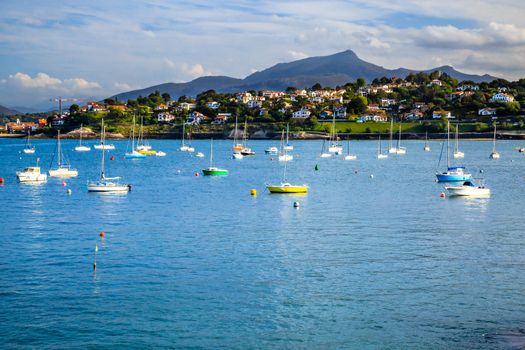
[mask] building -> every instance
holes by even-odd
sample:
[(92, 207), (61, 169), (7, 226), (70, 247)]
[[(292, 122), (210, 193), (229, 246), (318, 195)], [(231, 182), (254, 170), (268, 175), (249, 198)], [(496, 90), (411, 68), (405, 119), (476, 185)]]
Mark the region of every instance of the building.
[(451, 118), (451, 112), (449, 111), (441, 110), (437, 110), (433, 112), (432, 117), (434, 119), (439, 119), (443, 117), (449, 119)]
[(418, 120), (423, 119), (424, 115), (423, 113), (417, 110), (414, 110), (410, 112), (405, 114), (404, 117), (407, 120)]
[(266, 108), (261, 108), (259, 111), (259, 116), (264, 116), (269, 114), (269, 110)]
[(237, 102), (245, 104), (249, 101), (253, 99), (253, 95), (251, 93), (247, 92), (237, 93)]
[(389, 107), (397, 104), (397, 101), (394, 99), (382, 98), (381, 101), (381, 107)]
[(496, 93), (491, 97), (490, 102), (493, 102), (506, 103), (514, 101), (514, 97), (511, 95), (504, 93)]
[(335, 118), (336, 119), (346, 119), (347, 115), (346, 107), (344, 106), (338, 106), (333, 108), (333, 115)]
[(311, 114), (311, 112), (310, 110), (306, 108), (303, 108), (299, 110), (292, 113), (292, 118), (297, 119), (304, 119), (302, 120), (309, 118)]
[(206, 106), (211, 109), (218, 109), (220, 107), (220, 103), (215, 101), (210, 101), (212, 102), (208, 102)]
[(168, 112), (162, 112), (158, 114), (157, 117), (158, 122), (165, 122), (165, 123), (173, 121), (175, 118), (176, 117), (172, 114)]
[(168, 105), (166, 104), (160, 104), (154, 108), (156, 109), (154, 110), (159, 111), (163, 111), (168, 110)]
[(495, 116), (497, 112), (496, 108), (483, 108), (478, 110), (478, 115), (481, 116)]
[(442, 81), (438, 79), (435, 79), (431, 81), (428, 85), (429, 86), (434, 86), (432, 85), (438, 86), (442, 86), (443, 84), (443, 82)]
[(474, 85), (466, 84), (468, 85), (464, 85), (458, 86), (456, 90), (461, 91), (478, 91), (480, 86)]
[(262, 106), (262, 101), (253, 100), (249, 100), (246, 104), (248, 108), (261, 108)]
[(321, 119), (325, 119), (332, 118), (333, 112), (328, 110), (326, 110), (322, 111), (319, 115), (319, 116)]
[(100, 104), (94, 101), (89, 101), (91, 102), (88, 102), (86, 107), (88, 112), (107, 111), (107, 107), (106, 105)]
[(34, 131), (38, 128), (38, 124), (29, 122), (21, 122), (18, 118), (16, 122), (10, 122), (6, 123), (5, 128), (6, 132), (11, 133), (26, 133), (29, 131), (33, 132)]
[(379, 114), (368, 113), (370, 114), (365, 114), (360, 116), (359, 119), (360, 122), (386, 122), (388, 121), (388, 117), (384, 114)]
[(369, 104), (368, 107), (368, 111), (379, 111), (380, 109), (378, 104)]
[(53, 127), (63, 126), (65, 124), (66, 118), (63, 116), (54, 116), (50, 121), (50, 125)]
[(196, 104), (195, 103), (181, 102), (178, 107), (178, 110), (183, 111), (187, 111), (192, 110), (196, 108)]
[(214, 125), (218, 125), (225, 124), (228, 120), (230, 117), (231, 119), (231, 113), (219, 113), (216, 117), (216, 118), (210, 123)]
[(189, 124), (194, 125), (198, 125), (202, 123), (205, 119), (209, 119), (205, 115), (197, 111), (192, 111), (188, 116), (186, 123)]

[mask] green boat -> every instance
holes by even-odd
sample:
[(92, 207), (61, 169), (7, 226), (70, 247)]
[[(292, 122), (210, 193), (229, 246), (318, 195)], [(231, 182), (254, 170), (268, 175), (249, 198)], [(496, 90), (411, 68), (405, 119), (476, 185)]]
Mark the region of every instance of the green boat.
[(229, 172), (228, 171), (227, 169), (218, 168), (213, 166), (213, 139), (211, 139), (210, 150), (210, 166), (207, 168), (202, 170), (204, 176), (227, 176)]

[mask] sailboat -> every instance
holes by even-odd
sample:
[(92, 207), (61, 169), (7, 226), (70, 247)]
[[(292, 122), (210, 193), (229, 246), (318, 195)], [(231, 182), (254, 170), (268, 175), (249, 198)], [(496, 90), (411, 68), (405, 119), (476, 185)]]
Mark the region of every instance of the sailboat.
[(493, 144), (493, 148), (491, 153), (490, 156), (491, 159), (499, 159), (500, 157), (499, 151), (498, 153), (496, 150), (496, 125), (494, 125), (494, 129)]
[(390, 133), (390, 139), (388, 153), (393, 154), (397, 153), (397, 148), (393, 146), (393, 118), (391, 118)]
[(55, 155), (57, 159), (57, 169), (49, 169), (48, 173), (50, 177), (74, 177), (78, 176), (78, 171), (75, 169), (71, 169), (70, 165), (67, 162), (63, 154), (61, 149), (60, 134), (60, 130), (58, 130), (57, 139), (57, 151)]
[[(105, 141), (105, 129), (104, 132), (101, 128), (101, 134), (100, 143), (96, 145), (94, 145), (94, 148), (98, 150), (114, 150), (115, 148), (116, 147), (112, 144), (106, 144)], [(103, 119), (102, 121), (102, 127), (103, 125)]]
[[(289, 162), (284, 162), (283, 179), (280, 184), (266, 184), (266, 187), (270, 193), (294, 194), (301, 193), (307, 193), (309, 188), (306, 184), (300, 185), (293, 185), (287, 182), (286, 181), (286, 177), (287, 163)], [(286, 150), (284, 150), (284, 154), (286, 155)]]
[(242, 151), (243, 147), (242, 143), (238, 143), (237, 137), (238, 133), (238, 118), (236, 115), (235, 123), (234, 136), (233, 141), (233, 145), (232, 150), (235, 152), (241, 153), (239, 152)]
[(323, 140), (322, 146), (322, 150), (320, 156), (322, 158), (328, 158), (332, 157), (332, 153), (328, 152), (326, 152), (325, 147), (326, 140)]
[(193, 152), (196, 150), (190, 145), (185, 144), (185, 127), (186, 123), (184, 122), (183, 121), (182, 137), (181, 141), (181, 145), (179, 148), (180, 151), (189, 152)]
[(430, 148), (428, 144), (428, 132), (426, 132), (425, 137), (425, 142), (423, 150), (427, 152), (431, 151), (430, 150)]
[(406, 149), (405, 147), (401, 147), (401, 137), (402, 127), (400, 122), (399, 129), (399, 136), (397, 144), (396, 151), (395, 153), (399, 155), (403, 155), (406, 154)]
[[(157, 155), (157, 151), (153, 150), (151, 145), (147, 142), (144, 139), (143, 116), (141, 116), (141, 123), (139, 131), (139, 134), (137, 138), (137, 145), (135, 149), (138, 152), (145, 155)], [(161, 156), (165, 152), (161, 152)]]
[(388, 158), (388, 154), (386, 154), (382, 153), (381, 135), (379, 135), (378, 143), (377, 158), (379, 159), (383, 159)]
[(245, 119), (245, 123), (244, 127), (242, 149), (240, 153), (244, 156), (250, 156), (255, 155), (255, 150), (254, 152), (251, 148), (247, 147), (247, 137), (248, 133), (247, 126), (247, 119)]
[[(449, 157), (450, 149), (449, 151), (450, 135), (450, 123), (451, 122), (447, 121), (447, 143), (446, 141), (447, 152), (446, 156), (447, 160), (447, 170), (440, 173), (436, 173), (437, 181), (440, 182), (451, 182), (464, 181), (468, 181), (472, 180), (472, 174), (467, 173), (464, 166), (457, 166), (451, 167)], [(439, 158), (441, 162), (442, 151)]]
[(294, 146), (289, 144), (289, 123), (287, 123), (286, 136), (286, 143), (283, 148), (287, 151), (290, 151), (294, 149)]
[(131, 148), (131, 152), (126, 152), (125, 155), (125, 159), (141, 159), (146, 158), (146, 155), (141, 153), (135, 149), (135, 116), (133, 116), (133, 121), (131, 137), (131, 141), (132, 143)]
[(334, 114), (332, 119), (332, 131), (330, 137), (330, 143), (328, 148), (328, 152), (330, 153), (334, 153), (337, 155), (341, 154), (343, 150), (343, 147), (339, 145), (338, 140), (335, 122), (335, 114)]
[(347, 140), (347, 154), (344, 158), (343, 156), (343, 160), (356, 160), (358, 156), (350, 154), (350, 142), (351, 141)]
[(227, 176), (229, 172), (228, 171), (227, 169), (218, 168), (213, 166), (213, 139), (211, 139), (210, 146), (210, 164), (208, 168), (202, 170), (204, 176)]
[(83, 132), (82, 131), (83, 126), (81, 123), (80, 132), (79, 143), (74, 149), (75, 151), (80, 152), (86, 152), (91, 150), (91, 147), (83, 145), (82, 144), (82, 136)]
[(279, 161), (288, 161), (293, 160), (293, 155), (289, 154), (287, 154), (284, 141), (284, 131), (283, 129), (281, 137), (280, 150), (278, 158)]
[(28, 133), (25, 147), (23, 150), (24, 153), (27, 154), (34, 154), (35, 152), (35, 147), (30, 144), (30, 129), (28, 129)]
[(455, 148), (453, 153), (453, 157), (456, 158), (464, 158), (464, 154), (463, 152), (459, 150), (459, 131), (458, 125), (456, 125), (455, 144)]
[[(110, 178), (105, 176), (104, 167), (105, 154), (105, 150), (101, 148), (101, 172), (99, 180), (95, 181), (88, 182), (88, 192), (92, 192), (111, 193), (113, 192), (118, 193), (125, 193), (131, 191), (131, 185), (129, 184), (123, 185), (118, 183), (119, 177), (114, 177)], [(105, 131), (104, 122), (102, 118), (101, 135), (101, 144), (104, 144), (105, 136)]]

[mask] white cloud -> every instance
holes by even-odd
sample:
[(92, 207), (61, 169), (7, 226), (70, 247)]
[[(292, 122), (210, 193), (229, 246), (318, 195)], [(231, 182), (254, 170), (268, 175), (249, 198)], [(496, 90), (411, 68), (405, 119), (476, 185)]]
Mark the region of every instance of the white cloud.
[(182, 71), (187, 74), (194, 78), (205, 76), (214, 75), (213, 72), (206, 69), (204, 67), (202, 64), (198, 63), (192, 65), (190, 64), (185, 63), (181, 65)]
[(116, 90), (120, 92), (132, 90), (132, 87), (128, 84), (126, 83), (114, 82), (113, 86), (115, 89)]
[(292, 50), (289, 50), (288, 53), (291, 58), (296, 59), (302, 59), (308, 57), (308, 55), (303, 52), (296, 51)]

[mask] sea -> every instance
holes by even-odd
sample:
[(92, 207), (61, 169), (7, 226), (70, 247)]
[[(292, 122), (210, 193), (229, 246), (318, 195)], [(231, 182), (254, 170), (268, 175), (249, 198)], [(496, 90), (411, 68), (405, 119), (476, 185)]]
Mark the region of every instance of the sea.
[(492, 141), (459, 141), (466, 158), (451, 163), (466, 166), (478, 183), (482, 181), (492, 190), (491, 198), (442, 198), (443, 184), (435, 182), (435, 172), (447, 167), (441, 141), (430, 141), (431, 152), (423, 152), (423, 141), (403, 141), (408, 154), (377, 160), (377, 140), (342, 143), (358, 160), (344, 161), (341, 156), (321, 160), (322, 141), (292, 141), (294, 159), (286, 165), (286, 182), (309, 185), (308, 195), (269, 194), (264, 184), (283, 181), (285, 164), (263, 150), (279, 143), (269, 140), (248, 142), (257, 155), (239, 160), (231, 159), (231, 140), (214, 140), (213, 166), (229, 169), (229, 177), (204, 177), (201, 170), (210, 165), (210, 140), (195, 140), (191, 144), (205, 155), (204, 159), (179, 150), (180, 140), (150, 140), (153, 149), (167, 152), (167, 156), (128, 160), (122, 158), (130, 143), (112, 140), (117, 149), (106, 153), (106, 176), (122, 176), (121, 183), (132, 184), (132, 191), (123, 195), (87, 193), (87, 182), (100, 177), (101, 151), (74, 152), (75, 140), (61, 141), (70, 164), (79, 171), (79, 177), (65, 180), (50, 177), (43, 185), (19, 184), (15, 172), (38, 163), (47, 172), (56, 147), (56, 140), (34, 140), (35, 155), (23, 154), (24, 140), (0, 139), (0, 230), (0, 348), (5, 349), (467, 349), (517, 349), (525, 347), (525, 230), (524, 225), (525, 155), (516, 151), (525, 141), (497, 141), (501, 159), (491, 161)]

